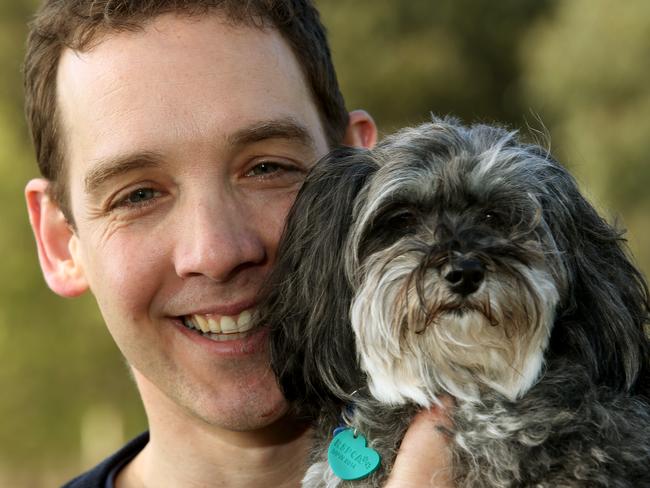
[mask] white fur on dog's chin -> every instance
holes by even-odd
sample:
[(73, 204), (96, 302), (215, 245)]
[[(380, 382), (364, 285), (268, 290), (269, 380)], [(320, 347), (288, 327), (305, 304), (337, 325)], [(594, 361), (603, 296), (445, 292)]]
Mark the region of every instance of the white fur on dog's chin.
[[(537, 380), (543, 367), (543, 357), (553, 324), (555, 308), (560, 298), (553, 279), (546, 270), (516, 266), (529, 287), (516, 281), (504, 283), (499, 276), (489, 276), (475, 295), (475, 300), (489, 300), (493, 316), (500, 323), (493, 326), (482, 312), (471, 310), (460, 316), (445, 311), (424, 330), (418, 333), (410, 327), (399, 302), (409, 276), (421, 259), (415, 252), (390, 259), (389, 267), (377, 256), (368, 263), (364, 279), (352, 304), (351, 319), (362, 369), (368, 374), (370, 392), (380, 402), (397, 405), (413, 402), (426, 408), (439, 403), (438, 395), (447, 393), (459, 399), (472, 402), (480, 401), (480, 392), (488, 386), (513, 401), (523, 395)], [(443, 303), (451, 299), (451, 292), (432, 270), (425, 286), (428, 303)], [(519, 320), (519, 325), (504, 323), (508, 314)], [(419, 306), (418, 298), (409, 299), (409, 306)], [(515, 303), (513, 298), (519, 298), (522, 303)], [(528, 289), (537, 296), (529, 296)], [(544, 306), (537, 309), (535, 302)]]

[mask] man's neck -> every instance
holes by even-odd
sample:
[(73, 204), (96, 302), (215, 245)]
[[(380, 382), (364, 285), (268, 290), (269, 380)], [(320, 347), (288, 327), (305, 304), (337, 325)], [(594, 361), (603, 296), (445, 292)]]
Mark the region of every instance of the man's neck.
[(235, 431), (213, 426), (176, 408), (160, 391), (144, 391), (153, 385), (145, 385), (138, 381), (147, 412), (150, 430), (150, 439), (148, 445), (117, 475), (116, 488), (169, 487), (224, 487), (243, 488), (265, 486), (298, 488), (306, 468), (308, 451), (311, 445), (311, 432), (307, 427), (286, 416), (263, 428), (244, 431)]
[(307, 454), (311, 441), (308, 430), (288, 442), (256, 448), (246, 448), (226, 442), (219, 438), (188, 443), (174, 438), (174, 443), (167, 445), (152, 432), (150, 442), (136, 458), (123, 469), (116, 481), (116, 488), (169, 487), (243, 487), (259, 487), (262, 483), (267, 486), (290, 488), (298, 488), (304, 474)]

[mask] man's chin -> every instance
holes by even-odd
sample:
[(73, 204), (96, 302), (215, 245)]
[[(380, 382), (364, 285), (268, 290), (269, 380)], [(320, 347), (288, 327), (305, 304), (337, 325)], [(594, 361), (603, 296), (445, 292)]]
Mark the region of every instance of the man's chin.
[(249, 433), (254, 432), (258, 434), (266, 431), (273, 432), (277, 424), (282, 424), (287, 421), (288, 405), (279, 392), (262, 391), (257, 394), (252, 394), (244, 396), (232, 395), (228, 400), (228, 405), (223, 403), (194, 405), (190, 407), (190, 413), (212, 428), (241, 433)]

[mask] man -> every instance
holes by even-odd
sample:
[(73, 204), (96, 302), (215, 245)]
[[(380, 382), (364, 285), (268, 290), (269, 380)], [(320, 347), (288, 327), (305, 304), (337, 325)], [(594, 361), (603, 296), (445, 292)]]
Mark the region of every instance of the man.
[[(32, 25), (25, 65), (26, 107), (43, 179), (30, 180), (25, 192), (43, 274), (51, 290), (70, 298), (91, 289), (112, 336), (130, 365), (145, 407), (150, 430), (100, 466), (68, 485), (74, 487), (298, 486), (304, 471), (309, 443), (309, 429), (287, 416), (287, 406), (268, 367), (265, 329), (249, 329), (258, 289), (272, 265), (286, 214), (310, 165), (337, 143), (371, 147), (376, 141), (376, 127), (366, 112), (345, 113), (318, 13), (304, 1), (171, 1), (47, 0)], [(444, 441), (435, 429), (436, 413), (420, 416), (405, 438), (390, 486), (427, 486), (432, 479), (443, 483), (445, 459)]]

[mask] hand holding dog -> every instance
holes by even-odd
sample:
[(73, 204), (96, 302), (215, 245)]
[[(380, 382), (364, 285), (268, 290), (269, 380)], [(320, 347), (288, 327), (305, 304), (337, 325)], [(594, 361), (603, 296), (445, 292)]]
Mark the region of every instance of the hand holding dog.
[(451, 429), (450, 410), (454, 406), (450, 397), (444, 397), (442, 407), (435, 407), (421, 412), (415, 416), (403, 440), (391, 474), (385, 488), (416, 488), (428, 487), (443, 488), (452, 487), (449, 440), (443, 429)]

